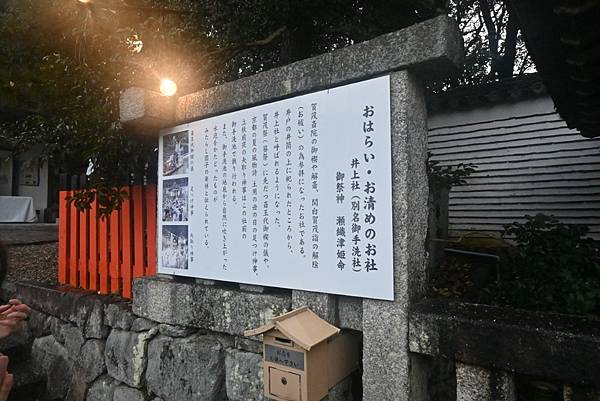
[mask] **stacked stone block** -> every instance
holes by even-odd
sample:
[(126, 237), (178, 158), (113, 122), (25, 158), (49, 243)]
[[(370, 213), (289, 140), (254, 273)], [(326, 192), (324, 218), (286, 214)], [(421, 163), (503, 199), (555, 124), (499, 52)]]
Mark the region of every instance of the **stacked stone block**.
[[(118, 299), (77, 292), (61, 292), (54, 289), (30, 285), (18, 284), (5, 289), (3, 297), (18, 297), (32, 306), (32, 317), (24, 329), (31, 346), (31, 370), (45, 381), (47, 398), (74, 401), (172, 401), (200, 400), (213, 401), (262, 400), (262, 348), (258, 341), (240, 337), (244, 322), (227, 319), (211, 320), (195, 320), (196, 326), (175, 325), (136, 315), (131, 309), (131, 305)], [(291, 308), (290, 295), (267, 298), (276, 301), (262, 306), (253, 317), (262, 321)], [(239, 309), (243, 303), (248, 308), (248, 293), (239, 290), (230, 292), (226, 297), (229, 303), (221, 303), (223, 308)], [(182, 309), (190, 310), (197, 306), (192, 302)], [(216, 326), (223, 331), (219, 332), (210, 329)]]
[[(31, 345), (32, 371), (45, 381), (48, 399), (74, 401), (255, 401), (266, 400), (263, 395), (262, 346), (260, 339), (243, 337), (243, 330), (265, 323), (273, 317), (292, 309), (292, 295), (290, 291), (271, 294), (242, 289), (221, 288), (217, 285), (201, 285), (192, 281), (185, 283), (159, 278), (143, 278), (135, 283), (136, 300), (154, 300), (150, 302), (133, 301), (133, 305), (116, 298), (75, 291), (64, 292), (53, 288), (26, 284), (12, 284), (4, 289), (3, 298), (17, 297), (32, 306), (32, 314), (23, 334)], [(333, 391), (330, 400), (351, 401), (350, 382), (346, 381)], [(343, 308), (350, 315), (344, 319), (353, 322), (353, 326), (361, 326), (357, 320), (360, 304)]]

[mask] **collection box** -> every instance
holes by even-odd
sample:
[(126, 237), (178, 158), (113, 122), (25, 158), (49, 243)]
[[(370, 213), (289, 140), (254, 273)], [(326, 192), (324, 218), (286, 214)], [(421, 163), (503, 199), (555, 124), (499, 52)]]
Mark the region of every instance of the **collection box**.
[(320, 401), (327, 395), (330, 389), (358, 368), (359, 360), (359, 347), (357, 335), (340, 332), (340, 329), (328, 323), (305, 306), (275, 318), (265, 325), (245, 332), (245, 336), (263, 335), (264, 393), (266, 397), (280, 401)]

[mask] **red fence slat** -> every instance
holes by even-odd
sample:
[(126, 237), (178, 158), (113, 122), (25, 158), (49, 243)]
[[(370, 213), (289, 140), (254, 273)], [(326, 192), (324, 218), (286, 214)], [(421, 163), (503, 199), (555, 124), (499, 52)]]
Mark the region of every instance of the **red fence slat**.
[(147, 238), (147, 263), (145, 276), (151, 276), (156, 274), (157, 264), (157, 235), (156, 231), (157, 225), (157, 190), (156, 185), (149, 185), (145, 187), (146, 205), (146, 216)]
[(121, 246), (119, 234), (120, 224), (118, 211), (112, 211), (110, 218), (110, 233), (109, 237), (110, 249), (110, 289), (111, 293), (118, 293), (120, 288), (120, 248)]
[(58, 259), (58, 280), (60, 284), (67, 284), (68, 257), (69, 237), (68, 239), (69, 229), (69, 218), (70, 216), (68, 203), (66, 199), (69, 194), (69, 191), (59, 191), (59, 236)]
[(108, 236), (108, 218), (104, 216), (105, 217), (99, 217), (99, 233), (98, 238), (100, 255), (99, 253), (99, 292), (102, 294), (108, 294), (109, 290), (109, 278), (108, 265), (109, 261)]
[(88, 289), (95, 291), (98, 291), (98, 229), (97, 206), (97, 202), (95, 199), (92, 203), (89, 215), (90, 216), (89, 231), (89, 282)]
[(88, 289), (88, 239), (89, 233), (88, 228), (89, 210), (84, 210), (79, 213), (80, 222), (79, 237), (79, 244), (80, 248), (78, 264), (79, 270), (79, 285), (81, 288)]
[[(126, 298), (131, 298), (132, 294), (132, 286), (131, 282), (132, 278), (132, 232), (131, 228), (132, 224), (131, 213), (131, 201), (129, 195), (123, 202), (121, 209), (121, 215), (122, 255), (121, 272), (123, 288), (122, 289), (122, 296)], [(130, 194), (129, 188), (123, 188)]]
[(144, 256), (145, 252), (145, 231), (143, 219), (143, 192), (141, 186), (134, 186), (132, 189), (133, 217), (134, 237), (134, 258), (133, 277), (135, 278), (144, 276), (145, 272), (145, 260)]
[(69, 257), (68, 269), (69, 273), (69, 281), (68, 283), (72, 286), (77, 287), (78, 285), (77, 269), (78, 265), (79, 235), (78, 231), (80, 227), (79, 226), (79, 212), (73, 203), (71, 203), (70, 208), (70, 219), (69, 223), (70, 227), (69, 238), (70, 238)]

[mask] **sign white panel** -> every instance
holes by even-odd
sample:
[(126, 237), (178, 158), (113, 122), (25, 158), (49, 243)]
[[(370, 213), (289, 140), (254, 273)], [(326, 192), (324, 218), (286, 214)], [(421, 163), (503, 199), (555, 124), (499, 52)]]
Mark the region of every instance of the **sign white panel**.
[(390, 96), (389, 77), (386, 76), (270, 103), (178, 126), (161, 132), (159, 152), (158, 272), (168, 274), (381, 299), (393, 299)]

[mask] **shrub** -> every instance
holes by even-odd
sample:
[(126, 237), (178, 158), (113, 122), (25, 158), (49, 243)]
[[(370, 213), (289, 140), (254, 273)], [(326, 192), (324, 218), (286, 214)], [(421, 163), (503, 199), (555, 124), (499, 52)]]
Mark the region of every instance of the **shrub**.
[(449, 189), (453, 186), (458, 186), (466, 184), (466, 180), (478, 167), (472, 163), (460, 163), (456, 165), (440, 165), (440, 162), (432, 160), (432, 156), (429, 151), (428, 155), (427, 172), (429, 179), (430, 188), (434, 189), (445, 188)]
[(526, 223), (513, 223), (505, 226), (503, 237), (511, 237), (516, 243), (516, 253), (510, 257), (510, 267), (493, 286), (484, 291), (484, 301), (512, 305), (517, 307), (547, 310), (559, 312), (600, 315), (600, 241), (585, 237), (589, 230), (588, 226), (563, 224), (553, 217), (539, 214), (533, 217), (527, 216)]

